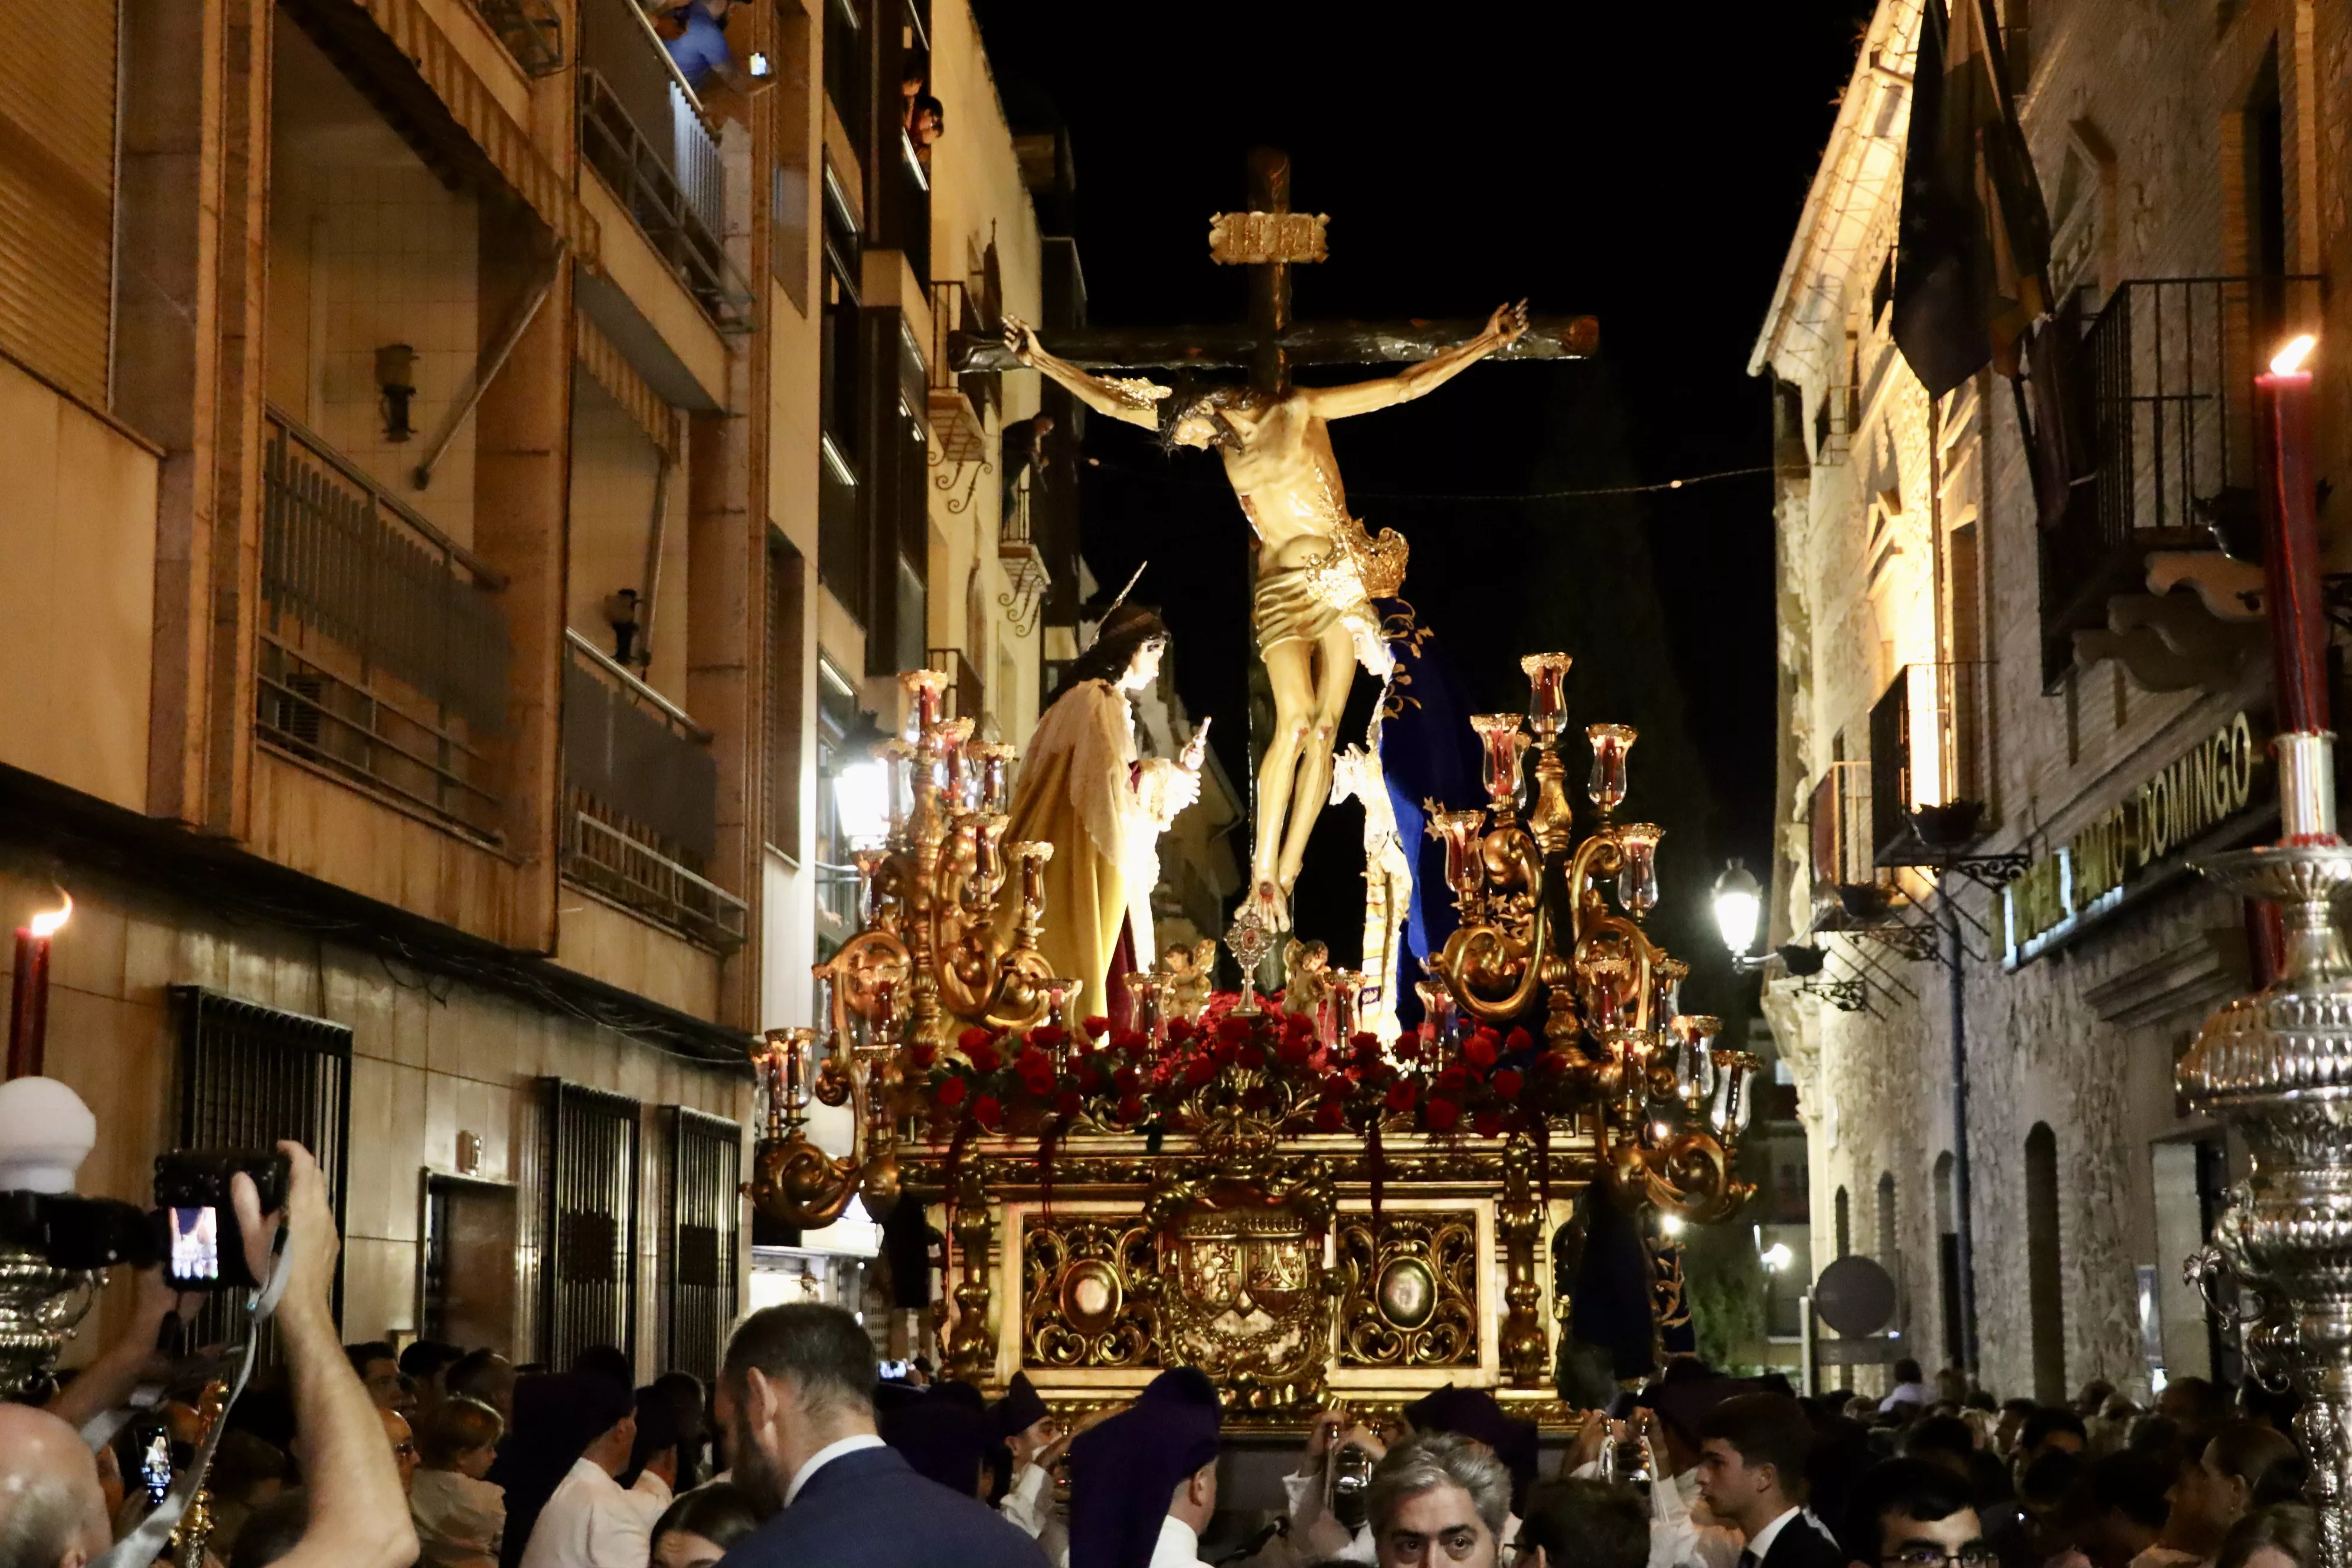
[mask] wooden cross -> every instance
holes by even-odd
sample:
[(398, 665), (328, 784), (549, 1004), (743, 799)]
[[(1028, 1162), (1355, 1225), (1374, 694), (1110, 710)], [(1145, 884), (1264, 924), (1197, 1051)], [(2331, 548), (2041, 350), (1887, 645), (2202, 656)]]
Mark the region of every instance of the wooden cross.
[[(1325, 258), (1324, 217), (1291, 212), (1289, 157), (1277, 150), (1259, 149), (1248, 157), (1250, 211), (1213, 216), (1211, 227), (1212, 259), (1253, 268), (1250, 320), (1244, 324), (1056, 331), (1047, 347), (1068, 363), (1093, 371), (1157, 368), (1246, 368), (1255, 385), (1272, 394), (1286, 390), (1291, 371), (1297, 366), (1410, 363), (1428, 359), (1477, 335), (1486, 323), (1473, 320), (1299, 322), (1291, 314), (1289, 268)], [(1589, 358), (1598, 348), (1598, 321), (1587, 316), (1533, 319), (1525, 335), (1490, 356), (1497, 360)], [(950, 336), (950, 368), (959, 373), (1022, 369), (999, 338), (957, 332)]]

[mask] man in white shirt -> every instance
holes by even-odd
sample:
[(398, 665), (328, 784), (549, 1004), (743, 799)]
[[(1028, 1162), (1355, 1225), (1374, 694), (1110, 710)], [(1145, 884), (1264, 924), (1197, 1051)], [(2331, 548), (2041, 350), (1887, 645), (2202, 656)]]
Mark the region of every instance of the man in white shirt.
[[(642, 1499), (623, 1489), (615, 1478), (628, 1464), (636, 1432), (635, 1413), (624, 1403), (618, 1414), (588, 1444), (536, 1518), (520, 1568), (644, 1568), (650, 1556), (650, 1522)], [(597, 1381), (593, 1374), (574, 1374), (583, 1396)]]
[(1934, 1402), (1934, 1391), (1926, 1381), (1919, 1362), (1906, 1358), (1896, 1361), (1893, 1370), (1896, 1384), (1881, 1402), (1878, 1407), (1881, 1413), (1887, 1413), (1906, 1403), (1921, 1410)]

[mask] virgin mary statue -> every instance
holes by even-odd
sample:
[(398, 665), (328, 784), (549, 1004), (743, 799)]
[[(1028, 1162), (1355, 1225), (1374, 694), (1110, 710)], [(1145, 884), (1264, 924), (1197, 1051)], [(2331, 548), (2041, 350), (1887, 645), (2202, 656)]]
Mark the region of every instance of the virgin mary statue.
[(1044, 868), (1045, 924), (1040, 948), (1056, 975), (1080, 980), (1079, 1014), (1112, 1011), (1110, 982), (1138, 969), (1137, 955), (1154, 952), (1150, 897), (1159, 879), (1157, 839), (1201, 790), (1196, 768), (1170, 759), (1138, 759), (1131, 695), (1156, 679), (1169, 637), (1163, 622), (1151, 609), (1122, 605), (1109, 613), (1094, 642), (1073, 664), (1031, 738), (1017, 781), (1007, 840), (1051, 843), (1055, 853)]

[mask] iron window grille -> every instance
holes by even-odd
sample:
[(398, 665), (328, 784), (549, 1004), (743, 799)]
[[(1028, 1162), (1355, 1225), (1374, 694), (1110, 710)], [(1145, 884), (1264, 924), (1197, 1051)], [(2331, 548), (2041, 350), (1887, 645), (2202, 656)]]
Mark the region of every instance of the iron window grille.
[(548, 1100), (544, 1245), (548, 1251), (541, 1270), (540, 1359), (555, 1367), (568, 1367), (587, 1346), (612, 1344), (634, 1358), (635, 1337), (636, 1237), (639, 1194), (640, 1103), (624, 1097), (552, 1078), (542, 1080)]
[(741, 1128), (733, 1121), (677, 1106), (667, 1107), (671, 1156), (666, 1313), (668, 1324), (664, 1364), (709, 1380), (715, 1377), (738, 1310), (739, 1190), (741, 1146)]

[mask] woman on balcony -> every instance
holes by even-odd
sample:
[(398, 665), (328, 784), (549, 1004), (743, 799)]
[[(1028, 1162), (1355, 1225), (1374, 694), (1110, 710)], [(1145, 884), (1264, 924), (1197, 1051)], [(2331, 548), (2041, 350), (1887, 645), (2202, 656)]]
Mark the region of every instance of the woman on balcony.
[(1094, 642), (1074, 663), (1030, 740), (1018, 779), (1006, 840), (1051, 843), (1055, 853), (1044, 868), (1045, 926), (1040, 948), (1055, 974), (1082, 981), (1076, 1014), (1116, 1013), (1110, 985), (1139, 968), (1138, 956), (1154, 952), (1149, 896), (1160, 879), (1156, 839), (1200, 794), (1197, 760), (1138, 759), (1130, 695), (1156, 680), (1169, 633), (1154, 611), (1125, 604), (1111, 610)]

